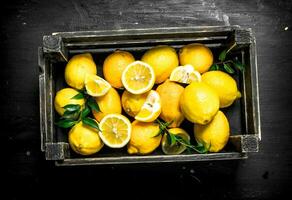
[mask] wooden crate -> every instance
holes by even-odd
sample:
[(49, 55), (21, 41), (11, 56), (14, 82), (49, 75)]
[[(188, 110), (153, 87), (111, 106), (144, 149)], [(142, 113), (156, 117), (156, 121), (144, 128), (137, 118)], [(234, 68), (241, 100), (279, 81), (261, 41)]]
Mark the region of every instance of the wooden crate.
[[(148, 29), (120, 30), (75, 32), (63, 32), (55, 33), (43, 37), (43, 46), (39, 48), (39, 65), (40, 69), (39, 82), (40, 104), (40, 120), (41, 150), (45, 152), (45, 156), (47, 160), (54, 160), (57, 165), (89, 165), (112, 164), (150, 163), (173, 162), (198, 161), (213, 160), (242, 159), (247, 158), (249, 152), (258, 152), (261, 137), (257, 70), (255, 38), (250, 29), (243, 29), (237, 26), (207, 26), (205, 27), (168, 28)], [(236, 42), (236, 46), (231, 55), (239, 57), (246, 67), (245, 72), (236, 77), (239, 88), (243, 96), (238, 100), (229, 108), (224, 110), (230, 122), (231, 132), (228, 145), (223, 151), (216, 153), (198, 154), (198, 153), (175, 155), (164, 155), (160, 149), (156, 150), (153, 154), (144, 156), (128, 155), (125, 149), (119, 150), (112, 150), (106, 149), (92, 156), (78, 156), (70, 150), (67, 138), (67, 132), (55, 126), (56, 115), (53, 104), (55, 93), (60, 89), (66, 86), (63, 75), (64, 69), (68, 60), (75, 54), (88, 52), (92, 53), (98, 67), (98, 73), (101, 73), (102, 62), (105, 56), (117, 49), (130, 51), (138, 60), (144, 52), (154, 46), (163, 44), (172, 46), (177, 50), (186, 44), (195, 42), (202, 43), (211, 48), (214, 53), (218, 52)], [(190, 126), (186, 125), (185, 129), (192, 133)]]

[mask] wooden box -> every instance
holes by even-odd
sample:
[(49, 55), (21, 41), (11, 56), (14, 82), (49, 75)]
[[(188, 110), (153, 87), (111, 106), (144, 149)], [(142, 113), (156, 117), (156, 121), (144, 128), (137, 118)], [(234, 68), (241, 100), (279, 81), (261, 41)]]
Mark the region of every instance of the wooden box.
[[(46, 160), (54, 160), (57, 165), (90, 165), (113, 164), (150, 163), (195, 161), (237, 159), (242, 159), (247, 158), (249, 152), (258, 152), (261, 137), (257, 70), (255, 38), (250, 29), (243, 29), (237, 26), (208, 26), (206, 27), (200, 27), (145, 29), (100, 31), (74, 32), (63, 32), (55, 33), (43, 37), (43, 46), (39, 48), (39, 65), (40, 69), (39, 80), (40, 110), (40, 121), (41, 149), (45, 154)], [(143, 156), (133, 155), (128, 155), (125, 149), (115, 150), (105, 148), (95, 155), (89, 156), (79, 156), (72, 152), (69, 146), (67, 138), (67, 131), (59, 128), (54, 123), (57, 116), (54, 109), (53, 103), (56, 91), (66, 86), (64, 79), (64, 70), (66, 63), (73, 55), (86, 52), (92, 53), (98, 67), (98, 73), (101, 72), (102, 63), (106, 55), (117, 49), (129, 51), (139, 60), (144, 52), (152, 47), (163, 44), (172, 46), (177, 50), (186, 44), (195, 42), (202, 43), (208, 46), (215, 54), (235, 42), (237, 44), (232, 52), (231, 56), (237, 56), (246, 67), (245, 71), (236, 77), (239, 88), (243, 97), (236, 101), (231, 107), (223, 110), (230, 121), (231, 134), (228, 145), (221, 152), (204, 154), (192, 153), (193, 154), (186, 153), (179, 155), (164, 155), (159, 147), (153, 154)], [(192, 135), (192, 129), (186, 121), (185, 129)]]

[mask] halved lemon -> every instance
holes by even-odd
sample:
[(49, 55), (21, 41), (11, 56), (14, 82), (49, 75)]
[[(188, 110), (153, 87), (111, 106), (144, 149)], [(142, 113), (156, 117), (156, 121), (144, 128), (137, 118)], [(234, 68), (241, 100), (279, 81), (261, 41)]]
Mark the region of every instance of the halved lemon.
[(155, 76), (153, 68), (148, 64), (144, 62), (140, 61), (135, 61), (127, 66), (123, 72), (122, 75), (122, 83), (126, 90), (133, 94), (141, 94), (151, 90), (155, 82)]
[(99, 125), (100, 130), (99, 135), (103, 142), (108, 146), (112, 148), (120, 148), (125, 146), (129, 141), (131, 136), (131, 132), (132, 128), (129, 119), (124, 116), (120, 114), (107, 114), (101, 121)]
[(171, 142), (167, 133), (164, 134), (161, 143), (162, 151), (166, 154), (171, 155), (175, 155), (180, 154), (185, 151), (187, 147), (186, 148), (185, 142), (187, 145), (190, 141), (190, 137), (188, 133), (184, 130), (180, 128), (173, 128), (168, 130), (168, 132), (174, 136), (172, 137), (176, 137), (176, 139), (171, 145)]
[(183, 66), (180, 66), (175, 68), (172, 72), (170, 76), (170, 80), (173, 81), (186, 84), (190, 84), (192, 82), (200, 82), (201, 80), (201, 74), (197, 71), (194, 69), (192, 65), (187, 65)]
[(159, 94), (156, 91), (152, 90), (151, 90), (148, 95), (146, 99), (146, 100), (142, 106), (140, 111), (139, 112), (135, 117), (136, 120), (144, 122), (152, 122), (156, 119), (157, 119), (161, 112), (161, 102)]
[(111, 86), (107, 81), (100, 77), (96, 75), (88, 74), (85, 79), (85, 87), (88, 94), (94, 97), (99, 97), (104, 95), (108, 92), (111, 87)]

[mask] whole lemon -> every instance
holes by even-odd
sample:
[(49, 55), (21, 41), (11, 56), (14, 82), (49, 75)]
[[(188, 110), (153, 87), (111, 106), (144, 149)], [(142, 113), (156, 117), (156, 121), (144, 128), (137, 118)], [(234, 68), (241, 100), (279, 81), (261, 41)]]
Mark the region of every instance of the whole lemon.
[(184, 89), (182, 86), (174, 82), (167, 80), (165, 82), (158, 86), (156, 90), (160, 96), (161, 100), (161, 105), (162, 109), (161, 113), (159, 117), (165, 121), (168, 122), (172, 121), (172, 122), (169, 127), (179, 127), (182, 122), (184, 119), (183, 113), (181, 111), (179, 102), (180, 100), (181, 94), (183, 93)]
[(226, 117), (223, 112), (219, 111), (218, 111), (214, 118), (209, 124), (203, 125), (195, 124), (194, 127), (194, 133), (196, 141), (205, 145), (205, 148), (210, 148), (209, 151), (212, 152), (217, 152), (223, 149), (226, 144), (228, 141), (230, 133), (229, 123), (227, 118)]
[(110, 114), (121, 114), (122, 109), (121, 104), (120, 97), (118, 93), (115, 89), (111, 87), (110, 89), (104, 96), (98, 97), (95, 98), (100, 110), (100, 112), (92, 111), (95, 119), (99, 122), (100, 122), (105, 115)]
[(156, 78), (154, 82), (158, 84), (166, 80), (170, 75), (173, 69), (178, 66), (179, 63), (177, 54), (176, 53), (175, 49), (169, 46), (163, 45), (159, 46), (157, 46), (145, 52), (145, 53), (142, 57), (142, 61), (147, 63), (154, 68), (155, 75)]
[(179, 52), (179, 57), (180, 65), (185, 65), (189, 64), (193, 66), (195, 70), (199, 71), (201, 73), (207, 72), (213, 63), (213, 55), (211, 50), (206, 46), (202, 44), (197, 43), (193, 43), (191, 44), (185, 45)]
[(72, 57), (67, 64), (65, 68), (65, 80), (68, 85), (76, 89), (81, 89), (85, 86), (84, 85), (86, 74), (96, 74), (97, 72), (96, 65), (90, 53), (87, 53), (83, 54), (79, 54)]
[(134, 56), (130, 53), (126, 51), (122, 51), (118, 50), (112, 53), (113, 54), (108, 55), (104, 61), (103, 66), (103, 73), (105, 78), (111, 85), (112, 86), (116, 88), (122, 88), (123, 86), (121, 79), (124, 69), (131, 63), (135, 61), (135, 60)]
[(81, 106), (81, 107), (84, 105), (85, 101), (82, 97), (82, 99), (71, 99), (80, 92), (72, 88), (64, 88), (57, 92), (54, 101), (54, 105), (55, 109), (59, 115), (63, 115), (65, 110), (64, 109), (63, 107), (69, 104), (77, 104)]
[[(177, 142), (173, 144), (170, 143), (167, 137), (168, 137), (167, 133), (166, 132), (163, 136), (161, 143), (162, 151), (166, 154), (175, 155), (183, 153), (187, 148), (186, 146), (178, 142)], [(190, 137), (188, 133), (184, 130), (180, 128), (172, 128), (168, 130), (168, 132), (176, 136), (180, 136), (186, 143), (190, 143)]]
[(209, 123), (218, 111), (219, 109), (219, 98), (217, 94), (211, 87), (206, 84), (202, 82), (194, 82), (192, 83), (186, 87), (181, 96), (180, 101), (180, 107), (182, 112), (186, 118), (187, 119), (192, 122), (195, 123), (201, 124), (205, 124)]
[(219, 97), (220, 103), (220, 108), (224, 108), (229, 106), (233, 103), (235, 99), (241, 97), (241, 93), (238, 91), (236, 81), (228, 74), (224, 72), (220, 71), (211, 71), (204, 73), (202, 76), (202, 81), (207, 84), (214, 89), (217, 93)]
[(158, 124), (151, 122), (150, 123), (144, 122), (140, 122), (136, 120), (132, 123), (132, 131), (130, 140), (127, 147), (127, 150), (129, 154), (148, 154), (152, 152), (160, 145), (161, 137), (163, 137), (159, 134), (158, 136), (158, 134), (160, 130)]
[(142, 107), (149, 93), (150, 92), (148, 92), (141, 94), (133, 94), (125, 90), (122, 95), (121, 102), (122, 100), (122, 106), (124, 110), (129, 116), (134, 117), (138, 114)]
[(84, 155), (90, 155), (98, 152), (103, 146), (104, 145), (99, 136), (97, 131), (88, 126), (85, 125), (81, 122), (78, 123), (72, 127), (68, 134), (70, 147), (71, 147), (73, 151), (79, 154)]

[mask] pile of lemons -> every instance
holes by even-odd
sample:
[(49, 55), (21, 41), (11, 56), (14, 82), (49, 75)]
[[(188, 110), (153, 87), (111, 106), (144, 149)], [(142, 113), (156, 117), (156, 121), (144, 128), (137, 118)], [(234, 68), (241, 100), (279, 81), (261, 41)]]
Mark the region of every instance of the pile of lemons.
[[(189, 142), (192, 136), (199, 143), (205, 145), (209, 152), (217, 152), (223, 149), (229, 138), (230, 132), (228, 119), (220, 109), (230, 106), (240, 95), (236, 82), (230, 75), (221, 71), (208, 71), (213, 62), (213, 54), (207, 46), (197, 43), (184, 45), (178, 52), (172, 47), (164, 45), (154, 47), (146, 51), (140, 60), (136, 60), (130, 52), (118, 50), (107, 56), (103, 63), (103, 75), (97, 75), (97, 67), (91, 54), (87, 53), (75, 55), (70, 59), (65, 68), (65, 80), (69, 87), (62, 89), (56, 93), (54, 104), (56, 111), (61, 117), (64, 113), (64, 106), (71, 104), (79, 105), (83, 109), (86, 99), (82, 98), (74, 99), (81, 89), (94, 98), (100, 111), (91, 110), (92, 114), (99, 126), (99, 131), (81, 122), (74, 125), (69, 131), (68, 138), (72, 150), (81, 155), (90, 155), (98, 152), (105, 145), (111, 148), (121, 148), (126, 146), (129, 154), (137, 154), (142, 155), (151, 153), (160, 146), (165, 154), (180, 154), (188, 147), (177, 143), (173, 144), (167, 139), (167, 134), (175, 135), (184, 140)], [(185, 119), (195, 124), (191, 136), (180, 126)], [(161, 119), (168, 123), (167, 132), (161, 134), (161, 127), (156, 119)]]

